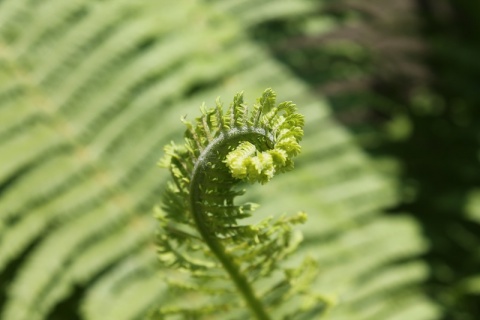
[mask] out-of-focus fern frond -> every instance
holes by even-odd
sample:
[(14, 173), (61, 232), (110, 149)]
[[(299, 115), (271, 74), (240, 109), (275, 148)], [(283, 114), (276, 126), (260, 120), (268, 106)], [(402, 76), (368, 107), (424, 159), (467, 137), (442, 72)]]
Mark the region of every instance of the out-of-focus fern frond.
[(398, 319), (399, 314), (414, 315), (415, 320), (435, 317), (436, 309), (416, 286), (425, 276), (422, 262), (410, 261), (423, 252), (425, 246), (414, 222), (410, 219), (385, 217), (380, 211), (395, 202), (395, 193), (391, 184), (376, 172), (369, 160), (354, 143), (348, 133), (332, 119), (327, 104), (309, 94), (307, 85), (270, 56), (266, 50), (248, 38), (243, 29), (262, 20), (281, 16), (307, 14), (312, 8), (310, 1), (195, 1), (57, 0), (42, 1), (4, 0), (0, 2), (0, 319), (142, 319), (152, 306), (185, 298), (180, 289), (177, 295), (169, 295), (155, 260), (153, 206), (158, 203), (166, 180), (166, 173), (158, 172), (155, 165), (164, 145), (180, 134), (178, 114), (196, 114), (197, 106), (215, 96), (228, 96), (239, 89), (255, 93), (269, 85), (283, 94), (280, 99), (294, 100), (301, 106), (306, 119), (305, 136), (295, 175), (279, 177), (275, 184), (264, 189), (256, 188), (245, 200), (263, 203), (259, 213), (303, 210), (309, 213), (309, 222), (303, 228), (304, 244), (292, 260), (308, 254), (319, 264), (319, 278), (312, 286), (319, 291), (337, 293), (340, 305), (329, 315), (333, 319)]

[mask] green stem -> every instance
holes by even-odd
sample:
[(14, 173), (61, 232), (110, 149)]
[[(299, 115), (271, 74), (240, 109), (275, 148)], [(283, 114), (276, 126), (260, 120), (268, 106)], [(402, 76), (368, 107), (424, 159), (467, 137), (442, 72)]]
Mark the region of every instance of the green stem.
[(243, 297), (247, 305), (258, 320), (271, 320), (260, 300), (255, 294), (251, 285), (232, 258), (226, 252), (224, 247), (215, 236), (215, 234), (206, 224), (201, 210), (199, 204), (201, 200), (201, 190), (202, 180), (206, 175), (207, 165), (209, 156), (216, 156), (218, 150), (226, 150), (226, 145), (232, 143), (232, 141), (250, 140), (254, 136), (265, 138), (270, 142), (272, 138), (267, 135), (263, 129), (258, 129), (246, 128), (243, 130), (238, 130), (224, 134), (210, 142), (208, 147), (202, 152), (198, 160), (192, 173), (190, 188), (190, 202), (191, 210), (194, 220), (199, 232), (212, 252), (217, 258), (228, 273), (234, 283)]
[(254, 292), (250, 284), (244, 275), (240, 271), (238, 267), (230, 256), (225, 251), (224, 247), (218, 241), (209, 231), (203, 222), (200, 222), (195, 219), (200, 233), (211, 250), (221, 263), (230, 276), (252, 312), (258, 320), (270, 320), (270, 318), (266, 312), (263, 305)]

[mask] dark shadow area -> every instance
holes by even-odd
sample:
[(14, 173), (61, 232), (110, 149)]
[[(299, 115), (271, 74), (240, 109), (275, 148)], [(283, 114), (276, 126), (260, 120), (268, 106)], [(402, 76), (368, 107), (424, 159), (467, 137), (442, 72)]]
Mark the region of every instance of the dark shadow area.
[(0, 273), (0, 312), (3, 310), (4, 306), (7, 301), (7, 293), (9, 286), (11, 282), (16, 276), (22, 265), (25, 261), (25, 258), (31, 254), (41, 241), (44, 237), (37, 237), (36, 239), (32, 240), (30, 244), (20, 253), (16, 257), (15, 259), (12, 259)]
[(73, 320), (79, 320), (83, 319), (79, 312), (79, 308), (80, 304), (83, 300), (84, 295), (87, 288), (85, 285), (80, 286), (75, 284), (74, 288), (68, 297), (57, 304), (55, 306), (50, 312), (45, 319), (58, 320), (70, 319)]

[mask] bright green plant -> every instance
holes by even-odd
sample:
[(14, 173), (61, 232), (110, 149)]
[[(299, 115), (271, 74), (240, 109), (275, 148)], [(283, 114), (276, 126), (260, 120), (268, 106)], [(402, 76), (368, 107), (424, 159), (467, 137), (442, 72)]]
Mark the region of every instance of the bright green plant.
[[(242, 93), (238, 93), (225, 114), (219, 99), (215, 108), (208, 109), (202, 105), (202, 116), (193, 124), (184, 120), (188, 128), (185, 134), (186, 145), (178, 146), (172, 143), (165, 148), (166, 155), (160, 164), (170, 169), (173, 180), (168, 186), (163, 203), (163, 210), (158, 212), (161, 229), (158, 238), (158, 253), (163, 264), (189, 274), (190, 284), (169, 280), (171, 286), (206, 292), (218, 296), (238, 292), (256, 319), (270, 319), (269, 310), (297, 295), (310, 295), (302, 298), (303, 302), (299, 309), (292, 308), (288, 310), (288, 318), (313, 317), (326, 310), (330, 302), (318, 295), (309, 294), (306, 282), (299, 281), (300, 274), (309, 278), (315, 275), (313, 262), (307, 259), (300, 269), (282, 268), (279, 264), (298, 246), (299, 238), (292, 236), (292, 225), (306, 221), (306, 213), (300, 212), (293, 217), (269, 218), (255, 224), (240, 224), (244, 219), (252, 216), (256, 204), (248, 203), (241, 205), (234, 203), (234, 199), (245, 192), (237, 187), (242, 181), (266, 183), (276, 174), (292, 170), (294, 166), (293, 159), (300, 151), (299, 143), (303, 135), (304, 118), (292, 102), (284, 102), (275, 107), (276, 93), (268, 88), (257, 101), (250, 114)], [(193, 307), (161, 308), (156, 315), (177, 313), (197, 317), (211, 314), (215, 309), (228, 310), (241, 306), (239, 298), (227, 303), (224, 299), (213, 308), (211, 303), (207, 306)], [(264, 283), (278, 270), (285, 274), (280, 279)], [(225, 274), (231, 279), (235, 286), (225, 287)], [(256, 293), (254, 284), (262, 282)]]

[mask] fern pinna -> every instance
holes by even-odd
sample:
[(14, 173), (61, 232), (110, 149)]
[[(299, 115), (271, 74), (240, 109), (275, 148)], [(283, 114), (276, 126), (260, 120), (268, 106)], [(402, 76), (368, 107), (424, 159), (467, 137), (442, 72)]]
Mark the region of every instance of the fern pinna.
[[(173, 179), (169, 184), (164, 196), (162, 208), (157, 210), (157, 218), (160, 222), (157, 246), (159, 259), (167, 269), (167, 280), (173, 297), (183, 297), (155, 310), (155, 318), (165, 319), (171, 316), (182, 316), (186, 319), (218, 318), (223, 319), (244, 319), (252, 316), (258, 319), (311, 319), (324, 312), (328, 303), (326, 298), (308, 292), (308, 285), (315, 275), (315, 263), (307, 258), (298, 269), (283, 267), (281, 262), (297, 247), (301, 236), (292, 232), (292, 225), (306, 221), (306, 214), (302, 212), (290, 217), (284, 216), (278, 219), (269, 218), (253, 225), (243, 223), (245, 218), (251, 217), (256, 205), (249, 203), (239, 205), (234, 202), (234, 198), (243, 194), (241, 181), (266, 183), (276, 174), (291, 170), (294, 166), (292, 159), (301, 152), (299, 142), (303, 135), (304, 118), (292, 102), (283, 102), (276, 106), (276, 93), (267, 88), (250, 111), (244, 102), (242, 93), (237, 93), (226, 113), (218, 99), (214, 108), (201, 107), (202, 116), (191, 123), (183, 119), (186, 125), (185, 144), (180, 146), (173, 143), (165, 147), (166, 156), (160, 161), (160, 165), (169, 168)], [(190, 297), (187, 304), (184, 297)]]

